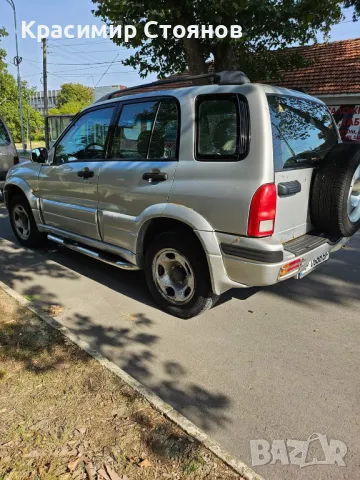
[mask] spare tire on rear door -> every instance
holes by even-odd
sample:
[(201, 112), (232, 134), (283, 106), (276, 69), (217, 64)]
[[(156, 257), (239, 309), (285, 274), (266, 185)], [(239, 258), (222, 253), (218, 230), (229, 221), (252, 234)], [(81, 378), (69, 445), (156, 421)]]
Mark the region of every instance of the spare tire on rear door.
[(322, 161), (319, 167), (314, 173), (315, 177), (313, 183), (310, 202), (310, 210), (311, 220), (314, 227), (331, 236), (338, 236), (348, 237), (353, 235), (360, 227), (360, 143), (347, 143), (334, 146), (326, 155)]

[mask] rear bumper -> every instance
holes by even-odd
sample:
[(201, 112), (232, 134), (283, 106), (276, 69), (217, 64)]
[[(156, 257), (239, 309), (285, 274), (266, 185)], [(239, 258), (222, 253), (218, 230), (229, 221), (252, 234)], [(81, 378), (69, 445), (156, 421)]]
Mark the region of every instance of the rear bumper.
[[(250, 249), (244, 249), (244, 254), (247, 258), (234, 255), (234, 253), (241, 253), (241, 248), (238, 252), (234, 249), (230, 255), (232, 249), (224, 248), (224, 244), (222, 244), (222, 253), (225, 270), (230, 281), (238, 283), (242, 289), (245, 285), (249, 287), (272, 285), (297, 275), (298, 271), (294, 271), (279, 279), (279, 274), (282, 267), (288, 263), (301, 258), (301, 268), (305, 267), (309, 262), (325, 254), (334, 252), (340, 249), (349, 242), (350, 238), (343, 238), (335, 243), (330, 243), (326, 242), (299, 255), (293, 253), (283, 249), (283, 245), (278, 245), (276, 249), (274, 244), (270, 243), (263, 249), (254, 249), (252, 254)], [(241, 244), (243, 239), (236, 237), (226, 235), (227, 244), (228, 246), (229, 237), (233, 237), (234, 241)], [(244, 239), (248, 246), (252, 241), (259, 246), (258, 240), (252, 239)], [(221, 242), (221, 234), (217, 236)], [(257, 255), (260, 260), (255, 260)], [(276, 260), (282, 258), (281, 262)], [(251, 255), (253, 255), (253, 259), (250, 259)], [(261, 257), (265, 260), (261, 262)]]

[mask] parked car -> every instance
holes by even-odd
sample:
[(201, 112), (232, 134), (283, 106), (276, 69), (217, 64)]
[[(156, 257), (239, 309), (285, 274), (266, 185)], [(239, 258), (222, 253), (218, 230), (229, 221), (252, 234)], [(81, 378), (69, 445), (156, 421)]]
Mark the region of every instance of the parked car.
[[(128, 89), (111, 94), (81, 112), (58, 139), (51, 150), (39, 149), (33, 152), (34, 163), (15, 166), (9, 173), (5, 187), (6, 202), (14, 232), (21, 245), (39, 248), (47, 240), (123, 269), (132, 270), (144, 269), (149, 289), (157, 303), (169, 313), (182, 318), (190, 318), (210, 308), (222, 293), (230, 289), (270, 285), (292, 278), (301, 279), (330, 258), (331, 253), (342, 248), (360, 227), (360, 145), (341, 143), (334, 120), (323, 102), (298, 91), (251, 83), (243, 72), (224, 72), (204, 76), (212, 79), (213, 84), (160, 90), (162, 84), (177, 83), (176, 79), (156, 82), (147, 86), (148, 91)], [(190, 77), (187, 82), (198, 81), (200, 77)]]
[(5, 184), (5, 180), (9, 169), (13, 166), (19, 163), (19, 159), (17, 153), (14, 142), (12, 138), (9, 130), (6, 125), (4, 120), (0, 116), (0, 193), (1, 195)]

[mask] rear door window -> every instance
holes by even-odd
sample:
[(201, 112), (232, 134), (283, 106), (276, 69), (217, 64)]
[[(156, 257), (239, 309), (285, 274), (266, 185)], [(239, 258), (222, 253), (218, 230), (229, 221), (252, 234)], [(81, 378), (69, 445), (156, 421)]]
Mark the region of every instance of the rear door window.
[(5, 126), (2, 120), (0, 118), (0, 146), (7, 146), (11, 143), (9, 135)]
[(163, 100), (125, 104), (122, 109), (119, 121), (114, 136), (111, 158), (138, 160), (153, 159), (173, 159), (177, 158), (178, 140), (179, 114), (177, 103), (174, 99), (165, 99)]
[(268, 95), (272, 130), (274, 162), (276, 171), (287, 169), (294, 169), (314, 166), (328, 151), (333, 145), (337, 144), (339, 137), (335, 124), (326, 106), (309, 100), (297, 97), (277, 95)]
[(150, 159), (160, 158), (175, 159), (177, 156), (178, 143), (179, 125), (179, 118), (178, 106), (175, 100), (164, 100), (160, 102), (152, 134), (148, 156)]

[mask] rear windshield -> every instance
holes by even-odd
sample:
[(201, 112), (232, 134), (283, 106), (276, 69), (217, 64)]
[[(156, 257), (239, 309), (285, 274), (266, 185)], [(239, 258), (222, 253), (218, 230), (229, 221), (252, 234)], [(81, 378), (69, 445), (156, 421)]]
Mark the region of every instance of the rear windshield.
[(4, 124), (0, 118), (0, 146), (6, 146), (10, 144), (11, 143), (10, 140), (9, 136)]
[(321, 104), (297, 97), (277, 95), (268, 95), (272, 129), (274, 160), (275, 170), (292, 169), (314, 166), (327, 152), (330, 148), (338, 142), (339, 138), (337, 130), (333, 120), (326, 106)]

